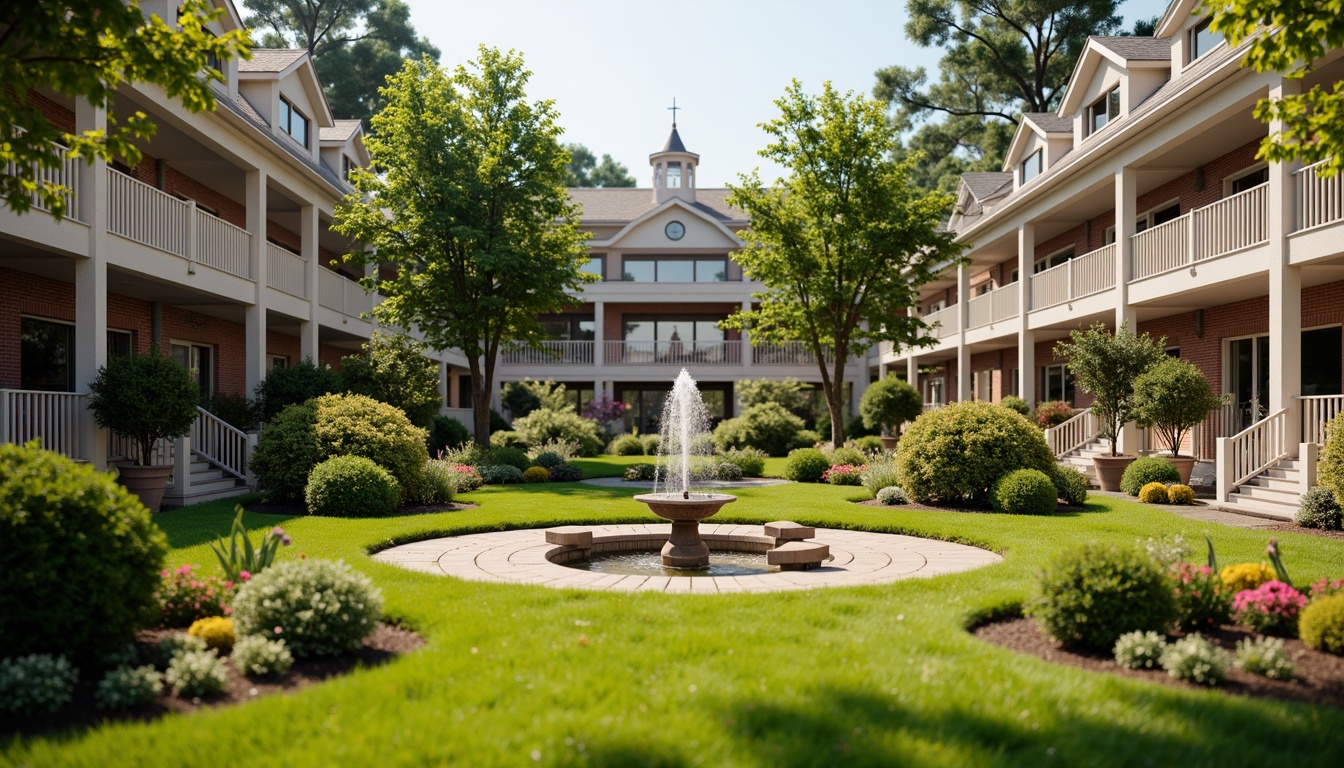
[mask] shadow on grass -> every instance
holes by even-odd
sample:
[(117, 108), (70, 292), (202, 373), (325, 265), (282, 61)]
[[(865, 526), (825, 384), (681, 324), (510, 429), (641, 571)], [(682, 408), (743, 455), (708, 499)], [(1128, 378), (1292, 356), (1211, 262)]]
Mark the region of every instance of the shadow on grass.
[(156, 513), (153, 518), (154, 523), (167, 535), (170, 546), (175, 549), (185, 548), (229, 537), (235, 515), (235, 506), (241, 502), (245, 510), (243, 522), (255, 542), (262, 533), (297, 517), (293, 514), (263, 514), (250, 511), (248, 506), (257, 501), (257, 496), (233, 498)]

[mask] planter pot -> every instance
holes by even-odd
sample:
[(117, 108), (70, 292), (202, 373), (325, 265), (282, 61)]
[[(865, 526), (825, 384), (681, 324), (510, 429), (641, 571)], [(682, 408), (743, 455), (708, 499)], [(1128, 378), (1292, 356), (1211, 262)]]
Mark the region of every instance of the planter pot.
[(123, 465), (118, 467), (118, 482), (140, 498), (141, 502), (152, 512), (159, 511), (165, 492), (167, 481), (173, 470), (172, 465), (156, 466)]
[(897, 446), (899, 438), (894, 436), (884, 436), (879, 437), (884, 450), (889, 451), (895, 450)]
[(1193, 469), (1196, 462), (1196, 458), (1181, 456), (1163, 456), (1164, 459), (1176, 468), (1180, 476), (1180, 483), (1184, 485), (1189, 485)]
[(1121, 491), (1120, 482), (1126, 468), (1137, 458), (1132, 456), (1095, 456), (1093, 460), (1100, 489), (1104, 491)]

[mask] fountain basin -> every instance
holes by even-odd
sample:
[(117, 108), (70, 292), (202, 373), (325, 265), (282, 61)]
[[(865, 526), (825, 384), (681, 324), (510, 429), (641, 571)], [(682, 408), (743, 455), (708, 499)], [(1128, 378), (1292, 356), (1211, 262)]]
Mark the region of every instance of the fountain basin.
[(710, 550), (699, 534), (699, 521), (715, 515), (723, 506), (736, 500), (736, 496), (719, 493), (677, 493), (668, 492), (636, 495), (634, 499), (648, 506), (653, 513), (672, 522), (671, 536), (661, 550), (663, 566), (670, 568), (707, 568), (710, 562)]

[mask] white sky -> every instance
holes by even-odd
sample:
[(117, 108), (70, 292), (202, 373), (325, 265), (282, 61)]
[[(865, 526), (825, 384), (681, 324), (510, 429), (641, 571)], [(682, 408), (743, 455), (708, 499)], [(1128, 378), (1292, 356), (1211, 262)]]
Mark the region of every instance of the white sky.
[[(678, 101), (678, 129), (688, 149), (701, 155), (700, 186), (719, 187), (758, 166), (768, 182), (779, 173), (755, 153), (765, 145), (765, 135), (757, 126), (779, 114), (773, 102), (782, 95), (791, 78), (800, 79), (806, 92), (817, 93), (828, 79), (839, 89), (871, 94), (875, 70), (895, 64), (926, 67), (935, 80), (939, 51), (919, 48), (905, 39), (905, 3), (898, 0), (687, 0), (656, 2), (645, 0), (491, 0), (449, 3), (442, 0), (408, 0), (415, 29), (441, 49), (441, 63), (450, 67), (476, 58), (478, 44), (521, 51), (532, 74), (528, 96), (555, 100), (567, 141), (580, 143), (625, 165), (643, 188), (650, 186), (648, 155), (660, 149), (670, 129), (672, 98)], [(1127, 29), (1135, 19), (1160, 15), (1167, 0), (1128, 0), (1119, 7)]]

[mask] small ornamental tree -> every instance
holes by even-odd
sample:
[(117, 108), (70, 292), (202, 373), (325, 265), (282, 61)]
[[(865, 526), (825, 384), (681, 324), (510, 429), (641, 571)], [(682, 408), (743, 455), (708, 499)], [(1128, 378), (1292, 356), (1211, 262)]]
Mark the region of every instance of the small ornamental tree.
[(442, 405), (438, 364), (424, 356), (428, 346), (401, 333), (386, 334), (375, 330), (369, 341), (363, 345), (364, 354), (342, 357), (340, 377), (346, 391), (367, 396), (400, 408), (414, 425), (427, 427)]
[(1116, 456), (1118, 437), (1125, 424), (1133, 419), (1134, 382), (1138, 377), (1166, 357), (1162, 347), (1165, 337), (1154, 341), (1148, 334), (1136, 335), (1123, 322), (1113, 335), (1103, 324), (1096, 324), (1086, 330), (1075, 330), (1070, 333), (1070, 340), (1058, 342), (1053, 351), (1055, 358), (1067, 358), (1067, 364), (1081, 390), (1093, 394), (1094, 400), (1091, 409), (1101, 423), (1101, 436), (1109, 440), (1111, 456)]
[(1134, 382), (1133, 413), (1138, 425), (1155, 429), (1160, 439), (1167, 444), (1173, 457), (1177, 456), (1180, 444), (1186, 432), (1203, 421), (1209, 413), (1225, 404), (1226, 398), (1214, 394), (1207, 380), (1195, 365), (1181, 359), (1168, 357), (1137, 377)]
[(880, 427), (894, 435), (898, 435), (903, 424), (914, 420), (921, 415), (923, 407), (922, 399), (917, 389), (908, 383), (894, 376), (889, 376), (868, 387), (860, 401), (860, 412), (865, 426), (871, 429)]
[(134, 354), (114, 357), (101, 369), (91, 384), (88, 405), (98, 425), (131, 440), (136, 455), (131, 457), (138, 466), (149, 466), (155, 443), (160, 439), (175, 439), (188, 433), (197, 417), (197, 407), (200, 403), (200, 389), (187, 369), (160, 353), (155, 346), (148, 355)]
[(1344, 414), (1339, 414), (1326, 427), (1326, 443), (1320, 454), (1318, 468), (1318, 476), (1320, 485), (1330, 490), (1339, 504), (1344, 507)]

